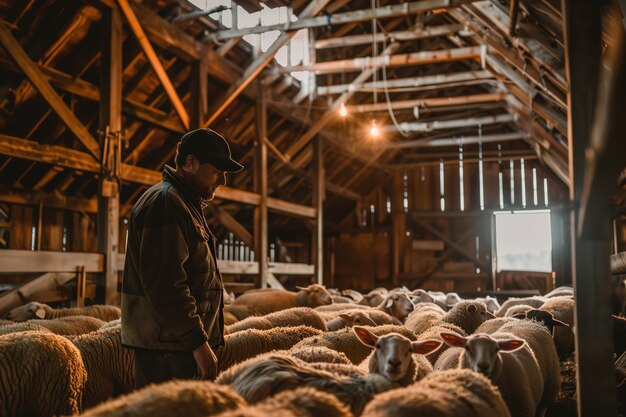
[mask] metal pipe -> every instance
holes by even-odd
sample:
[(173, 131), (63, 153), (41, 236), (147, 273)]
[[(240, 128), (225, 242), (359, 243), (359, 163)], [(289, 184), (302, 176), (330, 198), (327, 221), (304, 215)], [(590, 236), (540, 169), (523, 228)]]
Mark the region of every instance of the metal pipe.
[(486, 143), (512, 141), (526, 139), (530, 137), (529, 133), (522, 131), (502, 134), (486, 135), (481, 137), (477, 136), (434, 139), (423, 139), (414, 141), (393, 143), (389, 144), (384, 147), (386, 149), (400, 149), (411, 148), (434, 147), (440, 147), (460, 145), (475, 144), (481, 142)]
[[(489, 93), (485, 94), (478, 94), (463, 96), (408, 100), (395, 101), (390, 103), (392, 110), (410, 109), (417, 107), (443, 107), (468, 104), (495, 102), (501, 101), (507, 98), (508, 94), (504, 93)], [(388, 111), (387, 103), (378, 103), (374, 104), (368, 104), (347, 106), (348, 113), (364, 113), (380, 111)]]
[[(511, 114), (507, 113), (502, 115), (462, 119), (443, 121), (437, 121), (421, 123), (400, 123), (398, 127), (405, 132), (430, 132), (436, 130), (485, 125), (503, 123), (517, 122), (519, 116), (516, 114)], [(384, 132), (394, 132), (398, 130), (395, 125), (387, 125), (380, 128)]]

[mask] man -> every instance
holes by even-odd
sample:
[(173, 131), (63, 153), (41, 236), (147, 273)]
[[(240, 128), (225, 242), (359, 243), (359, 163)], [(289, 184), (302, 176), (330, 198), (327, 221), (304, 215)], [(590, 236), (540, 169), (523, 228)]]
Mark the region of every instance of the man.
[(216, 262), (216, 239), (211, 232), (203, 214), (205, 201), (213, 199), (217, 188), (225, 184), (226, 173), (240, 171), (244, 167), (233, 160), (228, 143), (222, 136), (209, 129), (197, 129), (184, 135), (177, 146), (176, 169), (166, 166), (163, 172), (162, 181), (146, 191), (134, 206), (130, 215), (122, 294), (122, 344), (135, 350), (136, 388), (174, 378), (187, 379), (198, 376), (202, 379), (215, 379), (217, 372), (216, 349), (223, 345), (223, 284)]

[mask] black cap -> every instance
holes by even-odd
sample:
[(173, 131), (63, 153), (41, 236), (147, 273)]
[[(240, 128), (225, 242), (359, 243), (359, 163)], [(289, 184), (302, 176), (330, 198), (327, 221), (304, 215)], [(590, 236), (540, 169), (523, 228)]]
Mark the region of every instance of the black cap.
[(190, 154), (194, 155), (201, 163), (209, 163), (220, 171), (231, 172), (236, 172), (240, 171), (245, 167), (232, 159), (231, 151), (226, 139), (211, 129), (205, 128), (201, 128), (189, 132), (182, 136), (181, 140), (178, 146), (178, 153), (185, 157)]

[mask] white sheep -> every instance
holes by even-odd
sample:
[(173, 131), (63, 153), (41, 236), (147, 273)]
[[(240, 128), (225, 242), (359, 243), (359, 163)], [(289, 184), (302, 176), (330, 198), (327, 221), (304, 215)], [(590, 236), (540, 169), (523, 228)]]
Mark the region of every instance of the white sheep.
[(360, 304), (369, 306), (374, 307), (379, 305), (384, 299), (388, 292), (386, 289), (379, 289), (381, 288), (370, 291), (367, 295), (364, 295), (362, 300), (358, 303)]
[(262, 316), (249, 317), (234, 324), (226, 327), (228, 335), (239, 331), (253, 328), (261, 330), (271, 329), (277, 327), (292, 327), (302, 325), (309, 326), (324, 331), (328, 330), (325, 320), (321, 317), (319, 313), (312, 309), (307, 307), (295, 307), (281, 310)]
[(162, 383), (150, 385), (139, 390), (101, 404), (84, 412), (80, 417), (169, 417), (177, 415), (188, 417), (204, 417), (245, 406), (246, 402), (236, 393), (228, 387), (216, 384), (209, 381), (183, 380), (174, 380)]
[(532, 296), (534, 297), (516, 298), (510, 298), (502, 304), (500, 308), (495, 314), (496, 317), (504, 317), (509, 308), (518, 305), (528, 305), (534, 308), (540, 308), (547, 300), (547, 298), (540, 296)]
[(225, 345), (217, 349), (216, 354), (218, 358), (218, 371), (223, 371), (236, 364), (263, 353), (270, 352), (274, 350), (278, 350), (289, 349), (297, 343), (310, 337), (317, 337), (323, 334), (321, 331), (307, 326), (298, 326), (296, 327), (279, 327), (267, 330), (248, 329), (225, 336)]
[(45, 304), (34, 301), (11, 310), (5, 317), (6, 319), (19, 322), (36, 319), (52, 319), (71, 316), (88, 316), (97, 318), (106, 322), (121, 318), (121, 311), (118, 307), (107, 305), (97, 305), (82, 307), (55, 309)]
[(119, 326), (69, 338), (79, 350), (87, 373), (87, 381), (84, 389), (83, 400), (83, 408), (90, 408), (110, 398), (133, 391), (135, 383), (134, 351), (123, 346), (121, 341), (120, 326)]
[(382, 302), (375, 308), (386, 313), (402, 322), (404, 322), (407, 317), (414, 310), (415, 306), (408, 295), (406, 293), (396, 292), (391, 292), (386, 295)]
[(421, 381), (407, 387), (393, 390), (377, 395), (365, 408), (361, 417), (511, 417), (497, 387), (483, 375), (467, 370), (449, 370), (441, 372), (435, 372), (429, 375)]
[(265, 315), (280, 310), (296, 307), (309, 307), (313, 308), (318, 306), (332, 304), (332, 297), (328, 291), (322, 286), (318, 284), (312, 284), (307, 287), (297, 287), (299, 291), (295, 292), (273, 289), (260, 289), (247, 291), (236, 299), (229, 307), (243, 306), (248, 308), (252, 315)]
[(407, 328), (417, 335), (418, 335), (435, 325), (441, 322), (446, 313), (445, 310), (436, 304), (431, 302), (421, 302), (416, 305), (414, 310), (407, 318), (404, 324), (406, 328)]
[(87, 377), (79, 350), (69, 341), (61, 336), (45, 332), (23, 332), (0, 336), (0, 417), (22, 416), (43, 417), (77, 414), (80, 410), (82, 393)]
[(570, 286), (560, 286), (549, 292), (545, 295), (546, 298), (550, 298), (564, 296), (569, 296), (573, 297), (574, 295), (574, 288)]
[(555, 319), (568, 325), (569, 326), (561, 326), (554, 328), (553, 336), (556, 347), (560, 357), (564, 359), (568, 357), (574, 352), (575, 346), (575, 340), (573, 331), (574, 325), (574, 319), (575, 301), (570, 297), (559, 297), (551, 298), (540, 307), (540, 310), (551, 313)]
[(457, 304), (443, 315), (438, 321), (437, 319), (438, 313), (433, 313), (429, 315), (427, 321), (421, 318), (422, 313), (418, 312), (412, 313), (420, 316), (416, 317), (408, 316), (405, 326), (415, 333), (420, 334), (432, 327), (441, 323), (449, 323), (459, 327), (467, 334), (473, 333), (480, 324), (489, 319), (493, 318), (493, 315), (486, 310), (486, 306), (482, 303), (469, 300), (465, 300)]
[(501, 307), (497, 299), (497, 298), (488, 295), (485, 297), (475, 298), (474, 301), (481, 302), (485, 304), (487, 308), (488, 309), (486, 310), (495, 315), (495, 314)]
[(513, 417), (528, 417), (543, 416), (542, 404), (541, 402), (544, 391), (544, 383), (539, 365), (533, 353), (524, 340), (520, 339), (509, 333), (497, 332), (490, 335), (484, 334), (475, 334), (464, 338), (451, 333), (442, 333), (443, 340), (451, 346), (462, 348), (459, 355), (459, 367), (471, 369), (488, 377), (499, 389)]
[(412, 353), (424, 354), (440, 347), (441, 342), (437, 341), (413, 342), (398, 334), (390, 334), (379, 338), (364, 327), (355, 327), (353, 330), (361, 342), (376, 349), (375, 354), (371, 356), (370, 373), (367, 377), (343, 377), (330, 372), (317, 370), (300, 360), (285, 354), (269, 354), (258, 357), (232, 368), (218, 377), (218, 382), (229, 385), (250, 403), (256, 403), (278, 392), (303, 386), (307, 386), (331, 393), (350, 406), (355, 415), (359, 415), (366, 403), (376, 394), (412, 382), (417, 371), (415, 363), (412, 359)]
[(265, 417), (270, 415), (274, 417), (354, 417), (347, 406), (339, 401), (334, 395), (308, 387), (301, 387), (293, 390), (289, 390), (281, 392), (276, 395), (254, 405), (240, 408), (225, 412), (215, 417)]
[(374, 308), (368, 305), (359, 304), (337, 303), (338, 304), (333, 304), (321, 306), (316, 307), (315, 310), (322, 313), (329, 312), (339, 312), (349, 310), (357, 309), (370, 310)]
[[(322, 346), (344, 353), (353, 364), (359, 364), (369, 355), (371, 351), (368, 347), (361, 343), (353, 331), (349, 329), (343, 329), (336, 331), (323, 333), (323, 334), (305, 339), (295, 345), (294, 348)], [(411, 340), (416, 340), (416, 336), (409, 330), (402, 326), (392, 325), (385, 325), (383, 326), (367, 327), (371, 332), (378, 336), (381, 336), (390, 333), (399, 333)]]
[(341, 295), (348, 297), (350, 297), (355, 303), (359, 303), (364, 299), (364, 295), (359, 292), (355, 290), (349, 289), (341, 291)]
[(294, 347), (288, 350), (288, 353), (293, 356), (308, 363), (319, 363), (352, 364), (344, 353), (322, 346), (311, 346), (307, 347)]
[(517, 315), (524, 315), (529, 311), (534, 309), (535, 308), (531, 306), (526, 304), (520, 304), (511, 307), (507, 310), (503, 317), (514, 317)]
[[(329, 317), (330, 319), (326, 323), (328, 331), (335, 331), (347, 327), (351, 327), (355, 325), (359, 325), (376, 326), (376, 322), (374, 322), (366, 311), (355, 309), (357, 310), (347, 310), (343, 312), (339, 312), (336, 316), (333, 312), (325, 313), (321, 313), (323, 318)], [(378, 311), (376, 312), (383, 313)]]
[(62, 335), (79, 335), (88, 333), (100, 329), (106, 322), (94, 317), (86, 316), (68, 316), (54, 319), (31, 320), (24, 322), (18, 322), (13, 324), (0, 327), (0, 334), (5, 334), (33, 330), (38, 330), (44, 328), (55, 334)]

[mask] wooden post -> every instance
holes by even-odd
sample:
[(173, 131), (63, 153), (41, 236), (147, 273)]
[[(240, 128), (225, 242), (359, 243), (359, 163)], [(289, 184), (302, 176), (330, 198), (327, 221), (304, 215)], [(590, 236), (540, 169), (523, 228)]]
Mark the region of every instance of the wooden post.
[(199, 60), (192, 62), (192, 70), (190, 88), (191, 93), (190, 118), (190, 129), (196, 129), (203, 126), (206, 115), (208, 103), (208, 88), (207, 65), (207, 60), (208, 54), (201, 52)]
[(259, 274), (256, 282), (256, 286), (262, 288), (267, 288), (268, 270), (268, 188), (267, 165), (267, 147), (266, 143), (267, 129), (267, 103), (264, 86), (258, 80), (258, 90), (256, 126), (257, 134), (255, 146), (255, 168), (254, 179), (255, 191), (260, 197), (260, 202), (254, 211), (254, 235), (256, 259), (259, 264)]
[(312, 243), (312, 262), (315, 268), (315, 276), (317, 284), (322, 284), (324, 271), (323, 264), (323, 207), (325, 191), (324, 187), (325, 183), (325, 174), (323, 156), (323, 140), (319, 135), (314, 142), (313, 159), (313, 205), (316, 210), (315, 226), (313, 230)]
[(84, 266), (79, 266), (77, 274), (77, 302), (76, 300), (77, 307), (83, 307), (85, 304), (86, 280), (86, 272)]
[(104, 273), (105, 299), (105, 304), (118, 304), (118, 293), (117, 289), (118, 281), (117, 258), (119, 239), (119, 178), (122, 125), (121, 114), (122, 79), (122, 55), (123, 33), (121, 17), (118, 10), (112, 8), (104, 12), (103, 20), (102, 41), (100, 88), (101, 93), (99, 129), (101, 133), (100, 144), (102, 151), (102, 171), (99, 178), (97, 234), (97, 251), (105, 255)]
[[(591, 132), (596, 105), (601, 57), (601, 20), (600, 7), (594, 2), (586, 0), (563, 0), (562, 5), (566, 51), (566, 69), (569, 86), (568, 101), (568, 111), (570, 199), (573, 209), (571, 213), (572, 271), (576, 295), (576, 355), (578, 414), (582, 416), (600, 415), (609, 417), (616, 415), (615, 383), (613, 360), (611, 313), (609, 300), (611, 288), (610, 281), (610, 242), (606, 240), (592, 240), (588, 238), (581, 238), (577, 232), (579, 209), (585, 175), (585, 152)], [(606, 224), (607, 230), (611, 220), (607, 217)]]
[(401, 271), (401, 265), (403, 265), (404, 245), (406, 229), (406, 214), (404, 211), (404, 195), (403, 176), (404, 174), (402, 170), (395, 170), (393, 174), (392, 185), (392, 197), (391, 205), (392, 227), (391, 239), (392, 257), (392, 287), (398, 287), (399, 277)]

